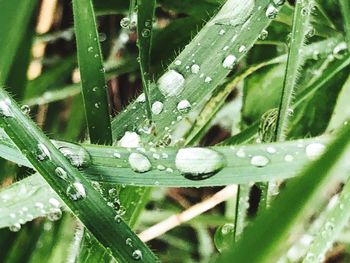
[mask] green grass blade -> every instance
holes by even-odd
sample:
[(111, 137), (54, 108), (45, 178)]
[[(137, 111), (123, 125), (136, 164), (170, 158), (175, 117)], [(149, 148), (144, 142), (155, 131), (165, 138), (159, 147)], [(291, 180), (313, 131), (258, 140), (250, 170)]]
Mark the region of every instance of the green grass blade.
[(275, 138), (277, 140), (283, 140), (285, 137), (285, 132), (287, 128), (288, 119), (290, 114), (290, 109), (292, 101), (293, 93), (295, 93), (295, 89), (297, 84), (298, 76), (298, 72), (303, 63), (303, 59), (300, 51), (304, 43), (306, 34), (310, 28), (310, 24), (311, 8), (314, 0), (306, 0), (304, 1), (297, 1), (294, 12), (292, 33), (291, 38), (286, 69), (281, 98), (277, 119), (276, 125)]
[(344, 228), (348, 223), (350, 216), (350, 200), (349, 196), (350, 192), (350, 182), (349, 180), (344, 186), (340, 195), (333, 207), (330, 211), (326, 211), (326, 216), (322, 225), (314, 238), (313, 242), (309, 248), (303, 263), (316, 263), (322, 261), (325, 257), (326, 252), (331, 248), (336, 239)]
[[(142, 260), (153, 263), (156, 259), (152, 252), (145, 246), (122, 220), (117, 222), (114, 220), (115, 212), (106, 203), (102, 197), (82, 175), (63, 155), (21, 110), (2, 88), (0, 91), (1, 111), (1, 124), (5, 131), (17, 147), (33, 166), (44, 178), (69, 208), (94, 235), (105, 248), (109, 248), (111, 253), (117, 260), (124, 261), (128, 261), (142, 253)], [(57, 175), (61, 174), (63, 179)], [(125, 241), (130, 239), (130, 243)]]
[(138, 43), (141, 75), (143, 86), (143, 90), (145, 94), (146, 104), (146, 109), (148, 117), (151, 122), (152, 118), (152, 114), (150, 96), (150, 86), (151, 82), (150, 71), (151, 53), (152, 33), (152, 29), (156, 0), (137, 0), (137, 19), (138, 23), (137, 27)]
[(31, 1), (29, 0), (17, 0), (13, 1), (1, 1), (0, 4), (1, 15), (0, 16), (0, 22), (2, 26), (0, 28), (0, 59), (1, 63), (0, 68), (0, 85), (4, 85), (7, 78), (13, 62), (15, 58), (16, 51), (21, 41), (23, 34), (28, 27), (27, 26), (32, 16), (32, 12), (34, 11), (37, 4), (36, 0)]
[[(253, 224), (247, 227), (238, 243), (228, 251), (221, 256), (218, 262), (231, 262), (232, 257), (238, 262), (276, 262), (286, 250), (292, 241), (300, 231), (300, 222), (307, 219), (316, 204), (325, 197), (322, 193), (332, 185), (335, 179), (340, 179), (340, 175), (344, 176), (342, 171), (335, 172), (335, 169), (341, 166), (349, 148), (350, 125), (346, 125), (343, 129), (319, 160), (316, 161), (302, 172), (300, 177), (294, 179), (287, 183), (286, 188), (272, 204), (270, 208), (258, 216)], [(283, 214), (283, 220), (280, 219)], [(252, 246), (255, 250), (252, 252)], [(317, 174), (317, 177), (313, 176)]]
[(344, 28), (346, 35), (348, 49), (350, 46), (350, 2), (347, 0), (339, 0), (340, 8), (343, 16), (343, 20)]
[(82, 91), (86, 116), (90, 138), (93, 142), (97, 142), (110, 144), (112, 142), (111, 127), (106, 85), (104, 73), (104, 68), (102, 62), (102, 55), (99, 42), (99, 38), (96, 26), (95, 16), (91, 0), (73, 0), (74, 23), (76, 36), (78, 59), (81, 77), (82, 87)]

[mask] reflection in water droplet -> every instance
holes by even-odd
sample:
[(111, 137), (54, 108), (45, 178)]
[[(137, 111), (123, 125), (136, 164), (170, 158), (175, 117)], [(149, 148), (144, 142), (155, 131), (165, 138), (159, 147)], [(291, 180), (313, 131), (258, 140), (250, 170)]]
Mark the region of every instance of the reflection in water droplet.
[(136, 172), (142, 173), (151, 170), (151, 164), (148, 158), (142, 154), (138, 153), (131, 153), (129, 156), (128, 160), (130, 165), (132, 169)]
[(211, 149), (197, 147), (199, 148), (190, 148), (180, 149), (176, 155), (175, 164), (177, 169), (189, 179), (196, 180), (200, 180), (205, 179), (214, 174), (220, 170), (224, 167), (226, 163), (224, 157), (219, 153)]
[(252, 157), (250, 163), (255, 166), (258, 167), (262, 167), (266, 166), (269, 162), (269, 159), (266, 157), (262, 155), (257, 155)]

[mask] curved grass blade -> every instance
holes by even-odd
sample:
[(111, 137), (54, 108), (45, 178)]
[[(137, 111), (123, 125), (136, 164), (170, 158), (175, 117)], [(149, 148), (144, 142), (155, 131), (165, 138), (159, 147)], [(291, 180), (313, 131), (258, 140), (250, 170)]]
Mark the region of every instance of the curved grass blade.
[(16, 104), (2, 88), (0, 94), (1, 108), (0, 106), (1, 118), (1, 125), (7, 134), (18, 148), (26, 157), (36, 170), (40, 173), (62, 200), (69, 208), (81, 221), (89, 231), (91, 231), (103, 246), (110, 249), (110, 253), (118, 260), (123, 262), (131, 260), (135, 257), (134, 252), (137, 250), (138, 257), (141, 252), (142, 260), (149, 262), (155, 262), (156, 258), (146, 245), (140, 241), (137, 237), (121, 219), (117, 221), (114, 220), (115, 212), (106, 203), (102, 197), (82, 175), (64, 156), (36, 126), (29, 118), (24, 115)]
[(151, 48), (152, 38), (152, 29), (156, 0), (137, 0), (137, 19), (138, 23), (137, 28), (138, 42), (141, 76), (146, 102), (146, 107), (147, 115), (150, 121), (152, 120), (152, 116), (150, 96), (150, 86), (151, 82), (150, 73)]
[(285, 132), (287, 128), (288, 119), (290, 114), (290, 109), (292, 101), (293, 93), (295, 93), (295, 89), (297, 84), (298, 76), (298, 72), (303, 63), (303, 59), (300, 52), (301, 49), (304, 44), (306, 34), (310, 28), (310, 24), (311, 8), (313, 4), (313, 0), (304, 0), (302, 1), (297, 1), (294, 12), (292, 33), (291, 38), (286, 69), (281, 98), (276, 124), (275, 137), (275, 141), (284, 140), (285, 136)]
[(98, 138), (99, 142), (109, 144), (112, 142), (111, 127), (108, 101), (107, 98), (107, 92), (104, 73), (104, 68), (102, 62), (102, 57), (96, 25), (95, 16), (91, 0), (73, 0), (74, 25), (76, 36), (78, 59), (81, 77), (83, 99), (90, 138)]
[[(219, 258), (218, 262), (231, 262), (232, 258), (239, 262), (276, 262), (286, 250), (290, 244), (300, 231), (300, 222), (307, 219), (315, 206), (319, 201), (325, 198), (324, 191), (330, 187), (338, 180), (343, 179), (345, 161), (349, 148), (350, 125), (346, 125), (341, 131), (334, 141), (331, 143), (326, 151), (319, 159), (303, 170), (300, 176), (288, 182), (286, 188), (280, 195), (271, 205), (270, 209), (266, 210), (258, 216), (253, 224), (247, 227), (240, 239), (233, 247)], [(250, 250), (253, 246), (255, 251)], [(283, 220), (280, 219), (283, 214)], [(317, 177), (313, 176), (317, 174)]]

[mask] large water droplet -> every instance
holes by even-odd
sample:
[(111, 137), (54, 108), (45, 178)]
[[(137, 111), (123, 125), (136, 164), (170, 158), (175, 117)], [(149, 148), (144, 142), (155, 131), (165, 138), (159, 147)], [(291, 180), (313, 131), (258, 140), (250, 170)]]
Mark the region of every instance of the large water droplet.
[(325, 146), (323, 144), (319, 143), (312, 143), (308, 145), (305, 150), (307, 157), (312, 160), (316, 159), (324, 152), (325, 148)]
[(174, 70), (170, 70), (164, 74), (159, 78), (158, 82), (158, 86), (160, 91), (165, 97), (176, 96), (180, 94), (183, 91), (184, 87), (185, 80), (183, 76), (181, 74)]
[(178, 103), (177, 108), (177, 110), (181, 111), (179, 112), (184, 112), (189, 110), (191, 107), (191, 105), (189, 101), (187, 100), (182, 100)]
[(81, 169), (91, 164), (91, 158), (89, 154), (85, 149), (85, 148), (77, 144), (68, 143), (53, 141), (51, 141), (55, 146), (68, 160), (71, 164), (79, 169)]
[(149, 160), (145, 155), (138, 153), (131, 153), (129, 156), (128, 160), (130, 165), (133, 171), (141, 173), (151, 170), (151, 164)]
[(132, 148), (136, 148), (141, 146), (141, 139), (139, 135), (137, 133), (133, 132), (127, 132), (129, 131), (125, 132), (124, 136), (119, 140), (118, 144), (122, 147)]
[(86, 192), (84, 186), (79, 182), (75, 182), (71, 184), (67, 187), (66, 193), (69, 198), (74, 201), (81, 200), (85, 198), (86, 196)]
[(220, 252), (221, 252), (229, 247), (230, 245), (234, 240), (234, 224), (228, 223), (226, 223), (217, 229), (214, 236), (214, 241), (215, 245)]
[(49, 160), (51, 159), (51, 155), (49, 150), (48, 149), (44, 144), (40, 143), (37, 145), (38, 149), (37, 154), (37, 158), (39, 161), (43, 161), (49, 159)]
[(233, 69), (234, 66), (236, 62), (236, 57), (233, 55), (228, 55), (224, 60), (222, 65), (223, 65), (224, 68), (229, 69)]
[(257, 155), (252, 157), (250, 163), (251, 161), (251, 164), (257, 167), (262, 167), (266, 166), (269, 162), (270, 160), (265, 156), (261, 155)]
[(179, 150), (176, 156), (175, 162), (176, 168), (188, 178), (188, 179), (197, 180), (205, 179), (214, 174), (220, 170), (225, 166), (225, 160), (223, 156), (219, 153), (211, 149), (205, 148), (187, 148)]
[(266, 17), (268, 17), (270, 19), (274, 19), (276, 18), (278, 13), (278, 9), (272, 4), (269, 4), (266, 10)]
[(162, 102), (158, 101), (156, 101), (152, 104), (152, 108), (151, 109), (153, 114), (156, 115), (160, 114), (162, 111), (164, 106)]

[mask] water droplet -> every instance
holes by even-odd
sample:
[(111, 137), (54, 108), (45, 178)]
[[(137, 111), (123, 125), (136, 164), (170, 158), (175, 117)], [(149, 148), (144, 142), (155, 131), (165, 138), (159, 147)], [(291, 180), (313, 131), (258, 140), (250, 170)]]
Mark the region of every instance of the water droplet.
[(179, 66), (183, 63), (179, 60), (177, 60), (173, 63), (177, 66)]
[(118, 159), (121, 158), (121, 154), (119, 152), (115, 151), (114, 150), (113, 157), (114, 157)]
[(65, 180), (69, 177), (67, 177), (67, 172), (61, 167), (57, 167), (55, 170), (56, 175), (62, 179)]
[(141, 173), (151, 170), (151, 164), (149, 160), (145, 155), (138, 153), (131, 153), (129, 156), (128, 161), (133, 171)]
[(139, 103), (144, 103), (146, 99), (145, 94), (143, 93), (141, 93), (137, 98), (135, 101)]
[(211, 149), (205, 148), (185, 148), (178, 151), (176, 156), (175, 163), (177, 169), (186, 176), (187, 175), (188, 179), (197, 180), (205, 179), (214, 174), (220, 170), (225, 166), (225, 160), (223, 156), (219, 153)]
[(259, 37), (260, 40), (265, 40), (268, 36), (268, 31), (264, 29), (263, 29), (260, 34)]
[(222, 29), (219, 31), (219, 35), (224, 35), (226, 31), (223, 29)]
[(275, 148), (270, 146), (266, 148), (266, 151), (271, 154), (273, 154), (277, 152)]
[(246, 51), (246, 47), (243, 45), (242, 44), (239, 48), (239, 52), (242, 53)]
[(206, 77), (204, 81), (206, 83), (210, 83), (212, 80), (212, 78), (210, 77)]
[(101, 103), (99, 102), (97, 103), (94, 104), (94, 105), (96, 109), (99, 109), (101, 105)]
[(268, 17), (270, 19), (274, 19), (276, 18), (278, 13), (278, 9), (272, 4), (269, 4), (266, 10), (266, 17)]
[(60, 207), (60, 202), (55, 198), (51, 198), (49, 199), (49, 203), (52, 207), (56, 207), (56, 208)]
[(189, 101), (187, 100), (181, 100), (177, 105), (177, 109), (178, 111), (183, 112), (188, 111), (191, 107), (191, 105)]
[(66, 193), (69, 198), (74, 201), (80, 200), (85, 198), (86, 196), (86, 192), (84, 186), (79, 182), (75, 182), (71, 184), (67, 187)]
[(266, 157), (262, 155), (257, 155), (252, 157), (250, 163), (255, 166), (258, 167), (262, 167), (266, 166), (269, 162), (269, 159)]
[(122, 18), (120, 22), (120, 26), (125, 29), (127, 29), (129, 27), (130, 23), (130, 19), (129, 17), (126, 17)]
[(118, 145), (122, 147), (133, 148), (141, 147), (141, 139), (139, 135), (137, 133), (133, 132), (127, 132), (129, 131), (125, 132), (124, 136), (119, 140)]
[(138, 250), (134, 250), (132, 253), (132, 258), (135, 260), (141, 260), (142, 258), (142, 252), (141, 251), (137, 249)]
[(93, 47), (91, 46), (89, 47), (88, 48), (88, 52), (93, 52)]
[(47, 216), (48, 220), (52, 221), (56, 221), (60, 219), (62, 217), (62, 213), (61, 209), (57, 208), (51, 208), (50, 210), (49, 208), (48, 214)]
[(293, 155), (287, 154), (284, 158), (285, 161), (288, 162), (292, 162), (294, 159)]
[(196, 64), (195, 64), (191, 66), (191, 72), (194, 74), (198, 74), (200, 70), (200, 66)]
[(44, 144), (40, 143), (36, 146), (38, 147), (37, 158), (39, 161), (43, 161), (49, 159), (47, 160), (51, 160), (51, 156), (50, 152), (46, 146)]
[(150, 37), (151, 31), (151, 30), (146, 28), (144, 29), (143, 29), (141, 33), (142, 37), (146, 38)]
[(28, 115), (29, 114), (31, 110), (29, 106), (27, 105), (22, 105), (21, 107), (21, 111), (26, 115)]
[[(89, 154), (85, 149), (86, 148), (79, 146), (81, 145), (70, 144), (68, 148), (68, 146), (59, 146), (58, 144), (58, 149), (68, 160), (71, 164), (79, 169), (80, 169), (87, 166), (91, 164), (91, 158)], [(54, 140), (53, 143), (55, 144)]]
[(245, 158), (246, 156), (246, 154), (243, 148), (240, 148), (236, 153), (237, 157), (241, 158)]
[(337, 59), (343, 59), (345, 56), (347, 52), (347, 46), (345, 42), (342, 42), (338, 44), (333, 50), (333, 56)]
[(118, 224), (121, 223), (122, 219), (122, 218), (119, 214), (115, 216), (114, 219)]
[(22, 226), (18, 223), (16, 223), (14, 224), (10, 226), (9, 225), (9, 230), (12, 232), (16, 232), (20, 231), (21, 227)]
[(274, 4), (277, 6), (282, 6), (285, 2), (285, 0), (273, 0)]
[(184, 87), (185, 80), (183, 76), (181, 74), (174, 70), (170, 70), (164, 74), (159, 78), (158, 83), (159, 89), (161, 92), (165, 97), (176, 96), (180, 94), (183, 91)]
[(234, 66), (236, 61), (236, 57), (233, 55), (228, 55), (224, 60), (222, 64), (224, 68), (229, 69), (233, 69)]
[(5, 117), (13, 117), (13, 115), (10, 110), (10, 107), (11, 103), (10, 99), (7, 98), (0, 101), (0, 116)]
[(305, 7), (301, 9), (301, 15), (304, 16), (308, 15), (310, 11), (307, 7)]
[(325, 148), (325, 146), (323, 144), (319, 143), (312, 143), (308, 145), (305, 150), (307, 157), (312, 160), (316, 159), (324, 152)]
[(156, 115), (160, 114), (162, 111), (164, 106), (162, 102), (158, 101), (156, 101), (152, 104), (152, 108), (151, 109), (153, 114)]

